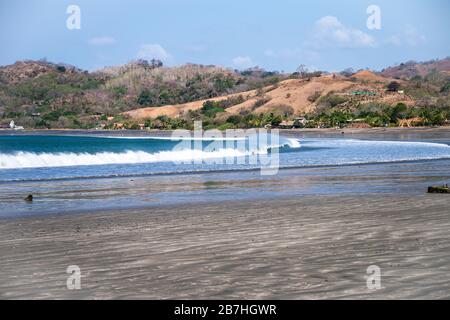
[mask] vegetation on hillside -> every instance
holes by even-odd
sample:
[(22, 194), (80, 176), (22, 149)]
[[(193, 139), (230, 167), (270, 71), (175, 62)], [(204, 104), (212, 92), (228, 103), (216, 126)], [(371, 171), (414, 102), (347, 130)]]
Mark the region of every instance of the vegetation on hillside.
[[(306, 85), (312, 78), (321, 76), (321, 72), (309, 72), (302, 66), (294, 74), (283, 74), (255, 68), (240, 72), (219, 67), (188, 64), (180, 67), (167, 68), (158, 60), (147, 61), (140, 60), (118, 67), (107, 68), (93, 72), (88, 72), (69, 65), (55, 64), (44, 61), (25, 61), (0, 68), (0, 125), (5, 126), (12, 120), (27, 128), (53, 128), (158, 129), (193, 128), (193, 121), (202, 120), (204, 128), (237, 128), (290, 126), (301, 127), (392, 126), (398, 125), (402, 119), (419, 118), (412, 125), (445, 125), (450, 117), (450, 73), (440, 70), (414, 66), (418, 70), (428, 70), (425, 75), (416, 74), (408, 79), (396, 80), (384, 78), (386, 83), (355, 79), (353, 71), (347, 70), (338, 75), (345, 80), (359, 86), (358, 91), (310, 91), (305, 101), (314, 104), (315, 108), (306, 114), (297, 114), (291, 103), (291, 91), (283, 94), (284, 100), (272, 100), (270, 93), (278, 88), (286, 79), (299, 79), (299, 85)], [(147, 106), (175, 105), (203, 100), (201, 109), (190, 110), (175, 118), (163, 116), (134, 121), (122, 112)], [(245, 109), (232, 113), (226, 112), (229, 108), (246, 102), (249, 98), (244, 92), (254, 90), (252, 99)], [(386, 98), (399, 95), (401, 91), (408, 103), (396, 100), (392, 101)], [(433, 62), (440, 66), (447, 66), (445, 62)], [(260, 108), (270, 104), (270, 110)], [(215, 97), (230, 95), (220, 100)], [(300, 116), (307, 120), (298, 122)], [(364, 70), (365, 77), (371, 74)]]
[(142, 106), (158, 106), (182, 103), (211, 98), (232, 93), (261, 88), (269, 84), (278, 82), (288, 77), (275, 72), (267, 72), (257, 69), (240, 72), (223, 68), (189, 64), (181, 67), (165, 68), (159, 60), (150, 61), (139, 60), (120, 67), (107, 68), (91, 73), (73, 67), (41, 61), (31, 61), (19, 62), (14, 65), (0, 68), (0, 114), (4, 124), (11, 119), (28, 128), (94, 128), (98, 123), (99, 117), (104, 116), (109, 117)]

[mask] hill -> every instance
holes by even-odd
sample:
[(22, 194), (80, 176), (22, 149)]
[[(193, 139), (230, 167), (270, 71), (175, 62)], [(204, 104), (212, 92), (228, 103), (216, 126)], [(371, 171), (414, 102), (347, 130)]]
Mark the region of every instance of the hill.
[(315, 100), (325, 95), (334, 90), (342, 90), (350, 87), (355, 84), (347, 80), (334, 81), (327, 77), (317, 77), (309, 80), (289, 79), (273, 85), (264, 87), (258, 90), (252, 90), (234, 94), (217, 97), (213, 99), (205, 99), (185, 104), (163, 106), (161, 107), (148, 107), (130, 111), (125, 113), (135, 119), (142, 119), (164, 115), (172, 117), (176, 117), (181, 116), (189, 111), (195, 111), (201, 109), (206, 101), (223, 101), (235, 99), (240, 96), (242, 100), (235, 100), (239, 103), (230, 106), (225, 109), (226, 112), (231, 114), (280, 112), (278, 111), (286, 112), (290, 114), (304, 114), (312, 111), (316, 108)]
[(176, 117), (182, 117), (190, 111), (196, 111), (202, 109), (205, 103), (209, 101), (217, 102), (230, 100), (234, 100), (238, 103), (225, 107), (224, 111), (231, 115), (254, 113), (252, 114), (269, 113), (292, 116), (299, 116), (315, 112), (321, 108), (334, 107), (338, 105), (353, 106), (368, 104), (373, 102), (391, 104), (396, 104), (402, 102), (408, 105), (413, 105), (416, 101), (403, 93), (386, 91), (386, 86), (392, 79), (380, 77), (370, 72), (363, 71), (349, 77), (345, 77), (333, 75), (324, 75), (303, 79), (288, 79), (273, 85), (267, 86), (259, 90), (253, 90), (231, 95), (226, 95), (211, 99), (205, 99), (184, 104), (142, 108), (125, 112), (124, 115), (129, 116), (133, 119), (140, 120), (161, 116)]
[(99, 117), (106, 117), (118, 115), (122, 112), (148, 105), (157, 106), (185, 103), (202, 99), (207, 99), (264, 86), (270, 83), (277, 82), (285, 76), (277, 73), (258, 70), (249, 71), (244, 73), (219, 67), (188, 64), (183, 66), (170, 68), (164, 67), (160, 61), (152, 61), (138, 60), (122, 66), (105, 68), (94, 72), (88, 72), (69, 65), (51, 63), (46, 61), (20, 61), (8, 66), (0, 67), (0, 113), (4, 124), (12, 118), (25, 127), (48, 128), (60, 127), (75, 128), (90, 128), (98, 125)]
[(360, 81), (377, 82), (384, 83), (392, 80), (391, 77), (378, 75), (370, 71), (366, 70), (362, 70), (350, 76), (352, 77), (352, 78)]
[[(194, 120), (201, 120), (209, 127), (243, 127), (275, 124), (302, 116), (317, 119), (310, 125), (334, 125), (335, 118), (339, 118), (338, 126), (353, 118), (365, 118), (372, 125), (395, 123), (397, 117), (419, 116), (436, 119), (429, 123), (443, 123), (448, 117), (446, 112), (450, 107), (450, 83), (449, 58), (420, 64), (407, 63), (402, 66), (388, 68), (379, 73), (365, 70), (354, 73), (344, 72), (337, 74), (304, 71), (291, 74), (271, 72), (256, 68), (240, 71), (214, 66), (188, 64), (176, 67), (164, 67), (159, 60), (137, 60), (121, 66), (109, 67), (93, 72), (88, 72), (66, 64), (56, 64), (45, 61), (20, 61), (8, 66), (0, 67), (0, 126), (6, 126), (11, 120), (27, 128), (144, 128), (175, 128), (181, 126), (191, 128)], [(407, 107), (398, 114), (394, 109), (398, 104)], [(394, 116), (389, 115), (392, 110), (396, 112)]]
[(431, 60), (426, 62), (422, 62), (410, 61), (405, 63), (401, 63), (400, 65), (387, 68), (382, 70), (380, 73), (383, 77), (387, 77), (399, 79), (410, 79), (417, 76), (421, 77), (425, 77), (431, 72), (450, 72), (450, 57), (439, 60)]

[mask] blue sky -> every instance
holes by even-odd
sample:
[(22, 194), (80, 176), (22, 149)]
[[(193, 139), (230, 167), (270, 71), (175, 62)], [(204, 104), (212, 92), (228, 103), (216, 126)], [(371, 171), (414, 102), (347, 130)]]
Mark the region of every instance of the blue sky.
[[(188, 63), (214, 64), (240, 69), (257, 65), (270, 70), (294, 71), (301, 63), (312, 69), (335, 71), (349, 67), (378, 69), (412, 59), (420, 61), (450, 56), (450, 1), (444, 0), (388, 0), (343, 0), (339, 1), (325, 0), (304, 1), (286, 0), (127, 0), (2, 0), (0, 4), (0, 65), (10, 64), (23, 59), (39, 59), (44, 57), (53, 62), (65, 62), (91, 71), (105, 66), (122, 64), (138, 58), (160, 58), (167, 65), (178, 65)], [(369, 5), (377, 5), (381, 11), (381, 30), (368, 30), (366, 23), (369, 16), (366, 12)], [(69, 30), (65, 24), (70, 15), (66, 13), (68, 5), (77, 5), (81, 10), (81, 29)]]

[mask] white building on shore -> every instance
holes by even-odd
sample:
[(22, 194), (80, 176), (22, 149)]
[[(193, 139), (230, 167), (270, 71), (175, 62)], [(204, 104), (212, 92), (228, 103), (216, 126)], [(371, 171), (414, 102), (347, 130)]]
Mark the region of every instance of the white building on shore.
[(22, 126), (16, 126), (14, 121), (12, 119), (9, 125), (10, 127), (10, 129), (17, 130), (24, 130), (24, 127)]

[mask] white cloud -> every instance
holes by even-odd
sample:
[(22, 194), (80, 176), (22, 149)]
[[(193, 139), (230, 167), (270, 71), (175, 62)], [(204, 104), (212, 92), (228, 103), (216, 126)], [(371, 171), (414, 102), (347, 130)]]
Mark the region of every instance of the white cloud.
[(375, 39), (370, 35), (360, 30), (346, 26), (333, 16), (325, 16), (316, 21), (313, 34), (311, 38), (308, 42), (309, 45), (317, 48), (336, 47), (352, 48), (363, 47), (375, 47), (377, 44)]
[(254, 66), (254, 64), (251, 58), (247, 56), (237, 56), (239, 57), (235, 57), (232, 61), (234, 66), (238, 67), (239, 68), (248, 68)]
[(98, 46), (102, 46), (111, 45), (115, 44), (116, 42), (115, 38), (108, 36), (104, 36), (106, 37), (97, 37), (89, 39), (89, 41), (88, 41), (90, 45)]
[(172, 61), (172, 57), (161, 45), (157, 44), (142, 44), (137, 54), (137, 58), (150, 60), (151, 59), (157, 59), (162, 61), (166, 63)]
[(387, 39), (387, 43), (396, 46), (401, 46), (405, 45), (414, 46), (418, 46), (426, 43), (427, 41), (426, 37), (418, 32), (415, 28), (410, 25), (407, 25), (401, 33), (393, 35)]

